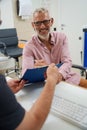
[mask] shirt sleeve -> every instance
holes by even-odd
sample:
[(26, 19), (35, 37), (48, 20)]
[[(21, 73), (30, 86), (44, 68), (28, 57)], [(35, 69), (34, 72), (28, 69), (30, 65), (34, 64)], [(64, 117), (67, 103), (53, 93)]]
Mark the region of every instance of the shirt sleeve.
[(13, 130), (20, 124), (24, 117), (25, 113), (24, 107), (23, 109), (20, 105), (17, 101), (14, 95), (10, 89), (7, 84), (4, 76), (2, 75), (0, 75), (0, 130)]

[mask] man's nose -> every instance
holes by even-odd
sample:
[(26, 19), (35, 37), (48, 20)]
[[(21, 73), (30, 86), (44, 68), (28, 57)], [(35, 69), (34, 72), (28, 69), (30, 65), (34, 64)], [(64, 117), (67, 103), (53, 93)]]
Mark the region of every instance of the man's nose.
[(45, 24), (42, 22), (40, 26), (41, 27), (45, 27)]

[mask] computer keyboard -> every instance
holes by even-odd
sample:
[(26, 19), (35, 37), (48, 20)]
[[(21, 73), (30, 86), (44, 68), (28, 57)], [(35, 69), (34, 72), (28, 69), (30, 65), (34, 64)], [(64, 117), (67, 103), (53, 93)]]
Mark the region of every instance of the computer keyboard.
[(68, 100), (70, 99), (63, 98), (63, 95), (62, 97), (54, 95), (54, 96), (51, 109), (51, 113), (55, 114), (56, 116), (60, 117), (65, 120), (70, 122), (84, 130), (87, 130), (87, 107), (84, 107), (84, 106), (73, 101)]

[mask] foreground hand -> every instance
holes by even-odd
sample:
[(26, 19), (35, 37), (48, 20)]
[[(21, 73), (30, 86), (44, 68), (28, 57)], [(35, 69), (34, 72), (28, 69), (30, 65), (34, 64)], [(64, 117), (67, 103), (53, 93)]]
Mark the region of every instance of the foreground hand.
[(52, 65), (51, 63), (47, 69), (46, 76), (47, 78), (51, 78), (53, 82), (54, 80), (55, 82), (58, 83), (62, 80), (62, 75), (58, 72), (58, 68), (53, 62)]
[(15, 79), (11, 79), (7, 81), (7, 83), (9, 87), (13, 92), (14, 93), (16, 93), (23, 88), (25, 83), (27, 82), (23, 80), (20, 80), (22, 81)]

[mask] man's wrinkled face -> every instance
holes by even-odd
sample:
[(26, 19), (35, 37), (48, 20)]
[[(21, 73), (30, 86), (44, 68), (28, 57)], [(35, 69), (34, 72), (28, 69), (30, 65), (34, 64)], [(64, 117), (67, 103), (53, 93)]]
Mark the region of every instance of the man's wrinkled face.
[(33, 20), (32, 25), (34, 29), (37, 33), (37, 34), (41, 39), (45, 39), (49, 34), (50, 30), (50, 26), (51, 27), (53, 23), (53, 19), (49, 17), (48, 13), (44, 13), (40, 12), (42, 13), (35, 13)]

